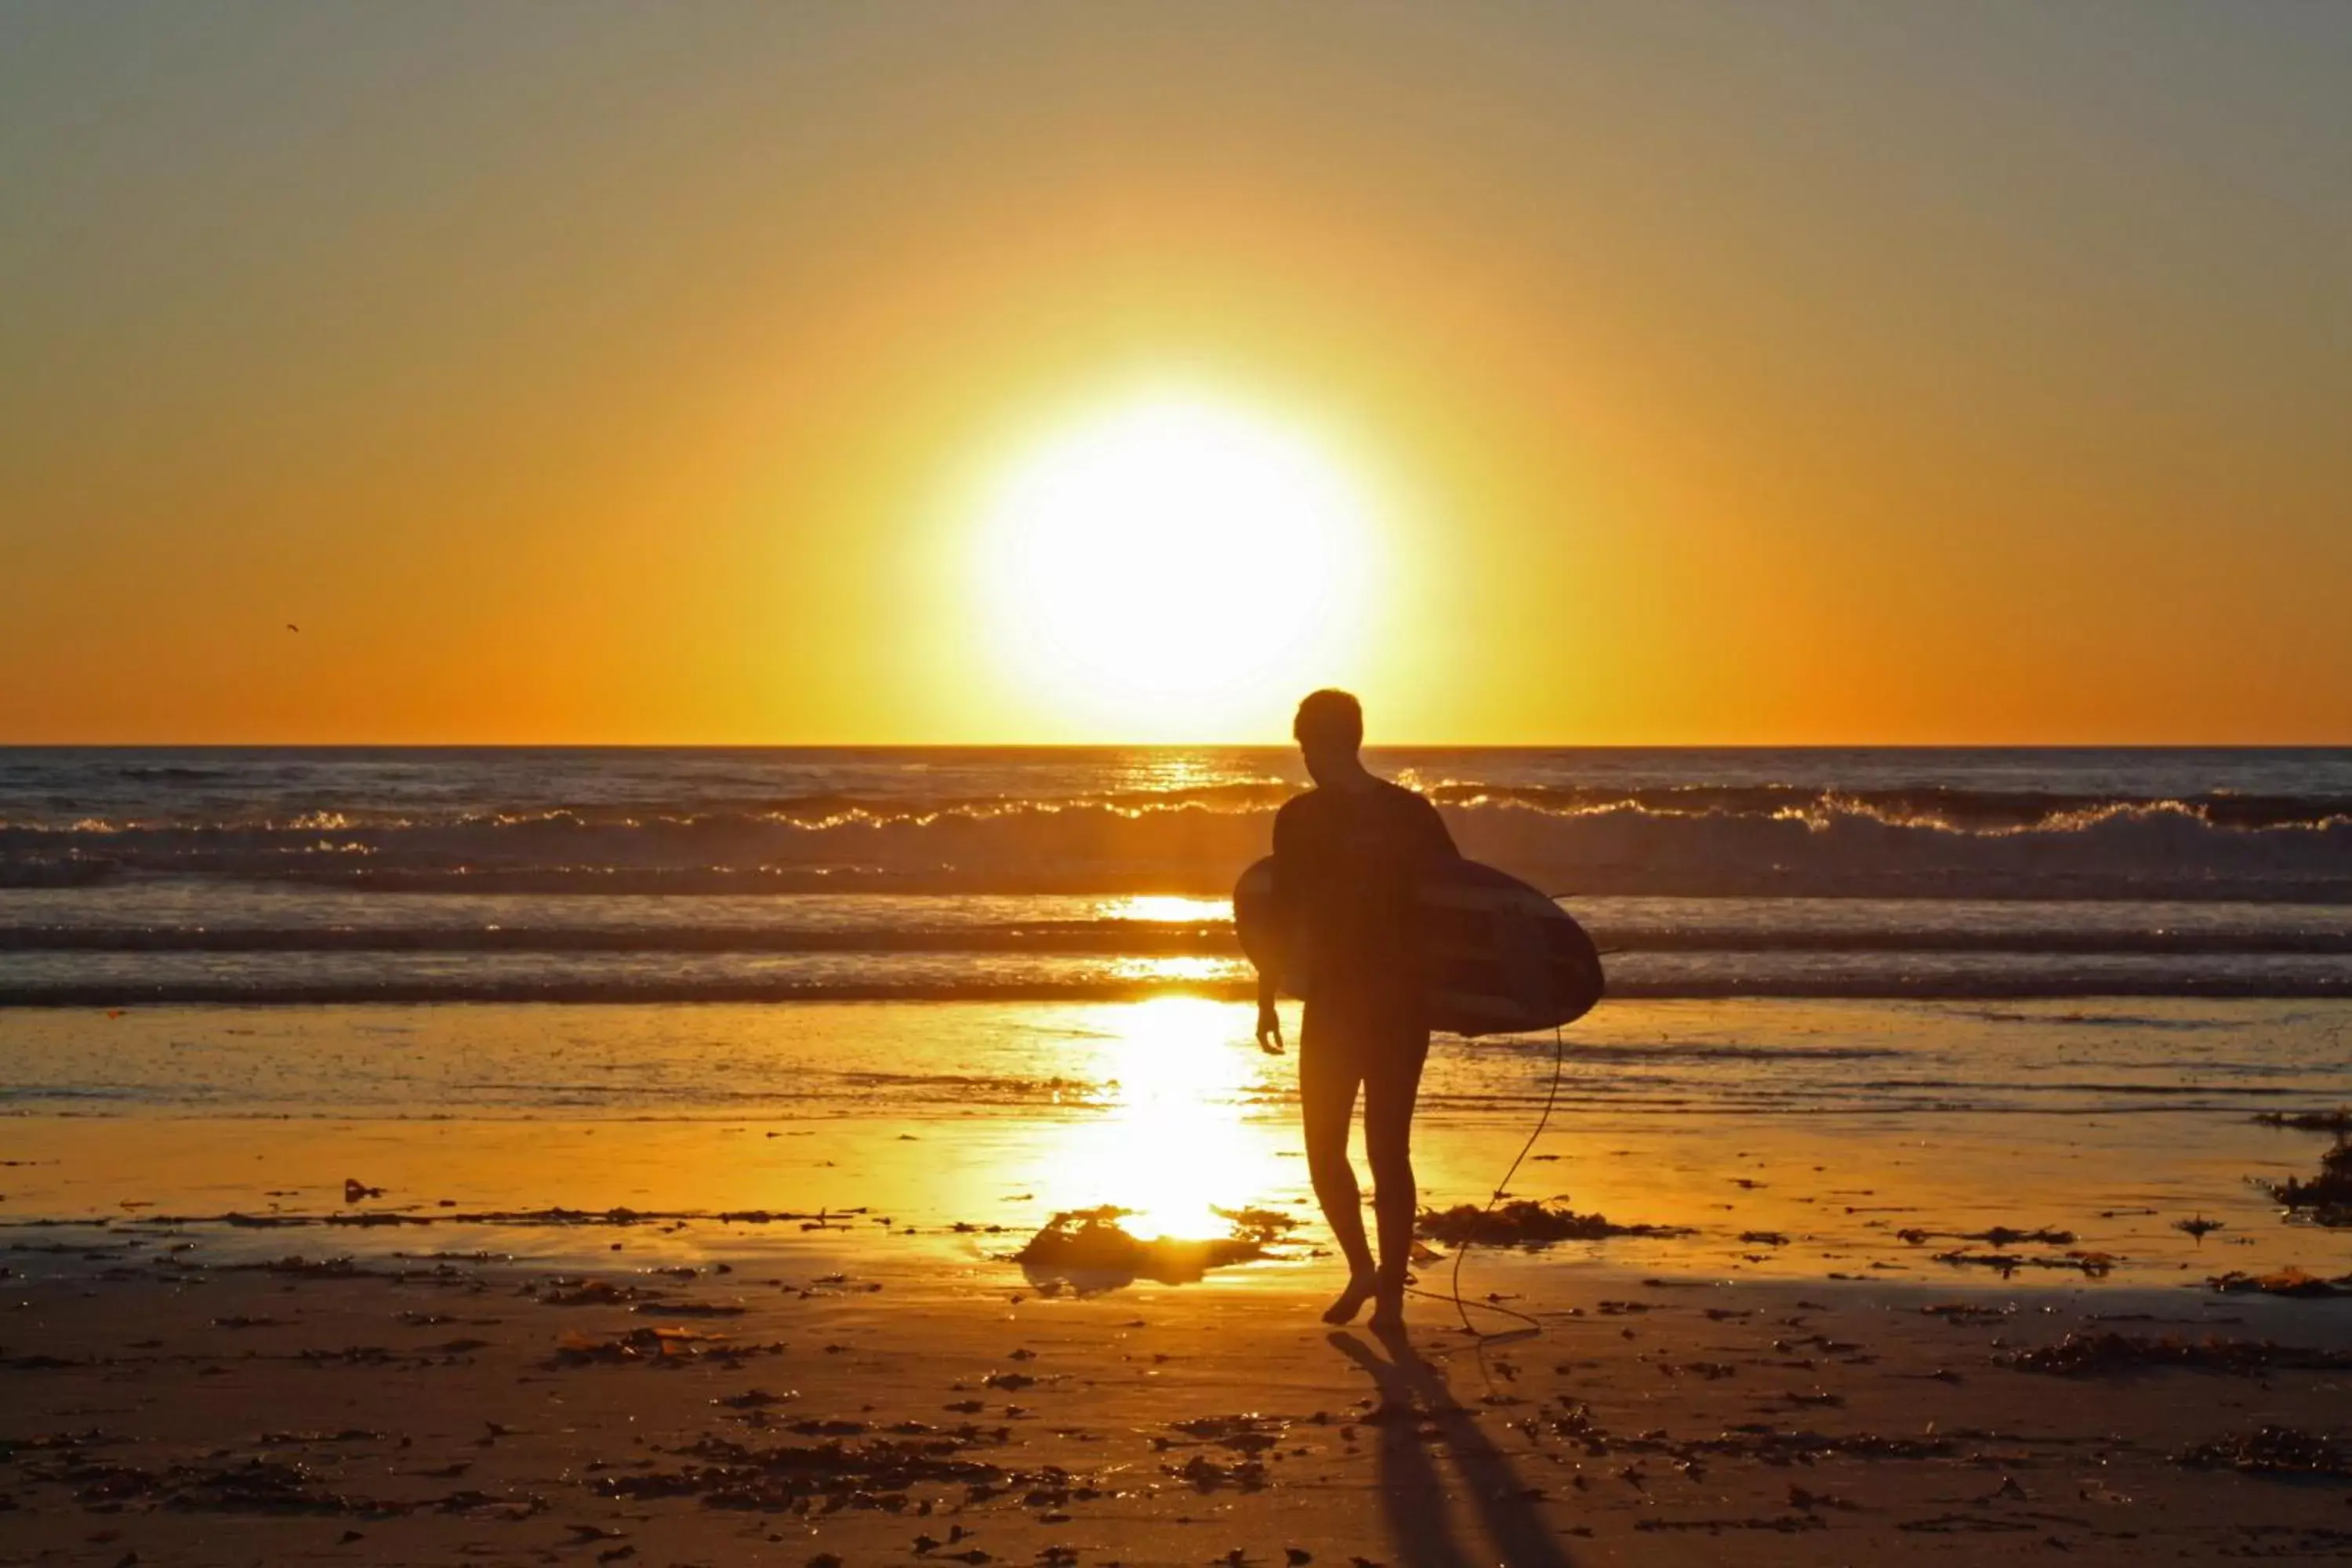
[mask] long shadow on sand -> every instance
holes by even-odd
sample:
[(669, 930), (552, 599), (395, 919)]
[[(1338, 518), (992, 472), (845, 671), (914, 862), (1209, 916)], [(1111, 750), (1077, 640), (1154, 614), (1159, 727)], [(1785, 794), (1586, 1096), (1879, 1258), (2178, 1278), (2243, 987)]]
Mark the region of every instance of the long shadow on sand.
[[(1402, 1331), (1371, 1331), (1385, 1357), (1355, 1333), (1338, 1330), (1326, 1338), (1373, 1378), (1381, 1403), (1367, 1422), (1380, 1426), (1378, 1486), (1390, 1535), (1404, 1568), (1469, 1568), (1500, 1560), (1514, 1568), (1569, 1568), (1572, 1563), (1528, 1495), (1528, 1487), (1508, 1458), (1489, 1440), (1471, 1412), (1454, 1398), (1439, 1370), (1414, 1352)], [(1487, 1540), (1485, 1544), (1457, 1539), (1451, 1526), (1448, 1501), (1457, 1495), (1474, 1510)], [(1452, 1458), (1459, 1486), (1449, 1491), (1432, 1454), (1432, 1442), (1443, 1440)], [(1425, 1419), (1440, 1424), (1443, 1439), (1424, 1438), (1420, 1428)]]

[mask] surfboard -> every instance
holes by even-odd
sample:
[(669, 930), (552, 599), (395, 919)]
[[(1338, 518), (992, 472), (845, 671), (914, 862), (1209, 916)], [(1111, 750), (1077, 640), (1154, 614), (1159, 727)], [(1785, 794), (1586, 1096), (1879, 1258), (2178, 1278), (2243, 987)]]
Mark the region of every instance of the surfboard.
[[(1466, 860), (1447, 861), (1421, 884), (1418, 894), (1427, 950), (1426, 999), (1432, 1029), (1469, 1037), (1547, 1029), (1579, 1019), (1601, 999), (1606, 987), (1598, 951), (1580, 924), (1538, 889), (1490, 866)], [(1244, 870), (1234, 890), (1234, 925), (1245, 956), (1264, 973), (1276, 964), (1271, 904), (1274, 860), (1269, 856)], [(1297, 994), (1276, 974), (1284, 994)]]

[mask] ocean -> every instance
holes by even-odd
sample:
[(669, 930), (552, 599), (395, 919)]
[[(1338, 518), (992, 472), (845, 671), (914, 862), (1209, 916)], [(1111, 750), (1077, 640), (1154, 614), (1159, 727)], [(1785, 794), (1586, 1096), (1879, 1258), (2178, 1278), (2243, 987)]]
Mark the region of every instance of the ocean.
[[(179, 1216), (157, 1234), (268, 1249), (299, 1223), (359, 1246), (343, 1181), (385, 1187), (401, 1216), (380, 1244), (491, 1247), (567, 1257), (604, 1247), (528, 1220), (441, 1221), (436, 1215), (869, 1208), (919, 1226), (955, 1268), (998, 1268), (984, 1225), (1024, 1235), (1057, 1212), (1108, 1203), (1164, 1234), (1213, 1235), (1234, 1208), (1312, 1205), (1297, 1145), (1294, 1062), (1258, 1052), (1224, 895), (1302, 778), (1287, 750), (14, 750), (0, 759), (0, 1229), (37, 1237), (56, 1223), (121, 1229), (129, 1214)], [(1555, 1039), (1438, 1040), (1423, 1085), (1415, 1157), (1432, 1205), (1482, 1200), (1541, 1115), (1549, 1122), (1517, 1189), (1693, 1235), (1608, 1242), (1608, 1258), (1641, 1268), (1931, 1279), (1957, 1268), (1891, 1241), (1895, 1229), (2058, 1224), (2134, 1279), (2327, 1261), (2320, 1231), (2280, 1223), (2263, 1183), (2309, 1173), (2315, 1140), (2255, 1120), (2352, 1101), (2352, 752), (1524, 751), (1388, 751), (1371, 763), (1435, 799), (1465, 851), (1557, 892), (1608, 951), (1612, 998)], [(2172, 1223), (2200, 1213), (2231, 1227), (2204, 1244)]]
[[(467, 1001), (1102, 1000), (1246, 990), (1223, 900), (1236, 872), (1267, 848), (1272, 811), (1305, 781), (1287, 749), (22, 749), (0, 751), (0, 1005)], [(2322, 996), (2352, 989), (2352, 750), (1721, 750), (1531, 748), (1381, 751), (1371, 764), (1437, 801), (1464, 850), (1557, 893), (1606, 949), (1618, 996), (2060, 997), (2095, 995)]]

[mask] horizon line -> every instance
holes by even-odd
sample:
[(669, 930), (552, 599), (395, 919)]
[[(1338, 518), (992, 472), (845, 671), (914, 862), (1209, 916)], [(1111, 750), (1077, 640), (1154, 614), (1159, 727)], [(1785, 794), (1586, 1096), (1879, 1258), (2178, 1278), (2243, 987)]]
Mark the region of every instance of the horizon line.
[[(1292, 741), (962, 741), (940, 742), (826, 741), (23, 741), (0, 739), (0, 752), (63, 751), (864, 751), (874, 752), (1293, 751)], [(1423, 751), (1711, 751), (1715, 752), (1955, 751), (2212, 752), (2352, 751), (2352, 739), (2338, 741), (1822, 741), (1787, 742), (1391, 741), (1364, 742), (1365, 752)]]

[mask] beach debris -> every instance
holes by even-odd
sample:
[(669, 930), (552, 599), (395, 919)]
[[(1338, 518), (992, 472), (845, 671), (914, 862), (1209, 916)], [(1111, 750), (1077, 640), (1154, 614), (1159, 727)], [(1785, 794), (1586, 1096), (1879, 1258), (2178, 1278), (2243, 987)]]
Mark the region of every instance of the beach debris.
[(712, 1337), (677, 1328), (638, 1328), (607, 1340), (572, 1329), (558, 1337), (555, 1355), (548, 1364), (558, 1368), (602, 1363), (678, 1362), (696, 1358)]
[(1055, 1213), (1011, 1260), (1021, 1263), (1033, 1283), (1066, 1282), (1080, 1292), (1119, 1288), (1141, 1278), (1162, 1285), (1197, 1282), (1211, 1268), (1254, 1261), (1266, 1256), (1266, 1247), (1298, 1223), (1295, 1217), (1267, 1210), (1216, 1211), (1234, 1226), (1230, 1235), (1219, 1238), (1135, 1237), (1117, 1222), (1131, 1211), (1108, 1205), (1096, 1208)]
[(2225, 1222), (2207, 1219), (2200, 1213), (2190, 1218), (2172, 1221), (2173, 1227), (2185, 1233), (2200, 1245), (2205, 1235), (2226, 1228)]
[(1672, 1237), (1692, 1235), (1691, 1227), (1643, 1224), (1618, 1224), (1599, 1214), (1579, 1214), (1564, 1206), (1553, 1207), (1533, 1200), (1517, 1200), (1491, 1208), (1464, 1203), (1445, 1211), (1423, 1210), (1416, 1219), (1416, 1234), (1451, 1245), (1514, 1246), (1534, 1248), (1562, 1241), (1603, 1239), (1613, 1237)]
[(1960, 1513), (1948, 1513), (1898, 1523), (1895, 1528), (1905, 1531), (1938, 1534), (2031, 1532), (2039, 1527), (2028, 1521)]
[(1918, 1227), (1907, 1227), (1895, 1231), (1899, 1239), (1916, 1246), (1933, 1240), (1966, 1241), (1980, 1242), (1997, 1248), (2029, 1243), (2057, 1247), (2072, 1247), (2077, 1239), (2074, 1232), (2042, 1226), (2032, 1230), (1996, 1226), (1981, 1231), (1959, 1233), (1935, 1231)]
[(2352, 1105), (2328, 1110), (2294, 1113), (2269, 1111), (2256, 1113), (2251, 1118), (2255, 1123), (2276, 1128), (2332, 1132), (2340, 1137), (2352, 1136)]
[(800, 1398), (798, 1390), (790, 1390), (779, 1394), (756, 1386), (740, 1394), (712, 1398), (710, 1403), (720, 1407), (741, 1410), (760, 1410)]
[(2178, 1463), (2196, 1468), (2228, 1468), (2239, 1473), (2352, 1480), (2352, 1448), (2324, 1436), (2284, 1426), (2264, 1425), (2249, 1433), (2233, 1435), (2188, 1449), (2174, 1457)]
[(179, 1463), (153, 1470), (123, 1464), (96, 1464), (67, 1448), (53, 1461), (31, 1461), (21, 1466), (27, 1478), (73, 1487), (83, 1506), (112, 1509), (134, 1502), (154, 1503), (177, 1512), (340, 1515), (381, 1519), (406, 1511), (412, 1505), (322, 1490), (308, 1468), (299, 1463), (251, 1458), (236, 1464)]
[(1657, 1454), (1684, 1464), (1696, 1459), (1752, 1460), (1774, 1465), (1808, 1464), (1834, 1456), (1865, 1460), (1944, 1458), (1958, 1451), (1952, 1438), (1937, 1434), (1932, 1426), (1919, 1437), (1896, 1437), (1869, 1433), (1825, 1434), (1810, 1430), (1783, 1431), (1768, 1423), (1742, 1423), (1727, 1426), (1715, 1437), (1672, 1439), (1663, 1429), (1625, 1436), (1604, 1429), (1587, 1403), (1562, 1398), (1563, 1413), (1534, 1415), (1510, 1424), (1532, 1438), (1559, 1437), (1580, 1445), (1588, 1458)]
[[(1242, 1454), (1262, 1453), (1277, 1447), (1291, 1423), (1288, 1417), (1274, 1417), (1251, 1413), (1202, 1417), (1168, 1423), (1171, 1430), (1202, 1444), (1219, 1446)], [(1171, 1439), (1159, 1439), (1158, 1447), (1171, 1446)]]
[(2258, 1275), (2235, 1270), (2208, 1279), (2209, 1288), (2220, 1293), (2256, 1293), (2301, 1298), (2329, 1298), (2352, 1296), (2352, 1274), (2331, 1279), (2317, 1277), (2298, 1267), (2291, 1266), (2274, 1272)]
[(1634, 1529), (1646, 1532), (1703, 1531), (1712, 1535), (1729, 1530), (1769, 1531), (1783, 1533), (1796, 1533), (1827, 1528), (1827, 1521), (1814, 1514), (1803, 1513), (1792, 1515), (1731, 1518), (1704, 1518), (1682, 1520), (1643, 1519), (1635, 1521)]
[(2024, 1268), (2076, 1269), (2091, 1278), (2101, 1278), (2111, 1272), (2117, 1259), (2110, 1253), (2089, 1250), (2070, 1250), (2059, 1258), (2033, 1257), (2010, 1253), (1979, 1253), (1963, 1247), (1933, 1255), (1936, 1261), (1956, 1267), (1986, 1267), (1993, 1269), (2005, 1278)]
[[(708, 1508), (746, 1510), (793, 1510), (796, 1504), (901, 1513), (914, 1505), (908, 1492), (918, 1486), (963, 1485), (979, 1498), (1018, 1485), (1073, 1485), (1071, 1473), (1050, 1467), (1033, 1475), (964, 1456), (979, 1442), (1003, 1440), (1003, 1430), (968, 1429), (908, 1436), (878, 1436), (755, 1447), (709, 1434), (670, 1453), (691, 1462), (672, 1469), (651, 1468), (598, 1479), (594, 1489), (607, 1497), (639, 1500), (698, 1496)], [(1091, 1500), (1102, 1493), (1081, 1483), (1070, 1494)]]
[(1227, 1487), (1246, 1492), (1262, 1489), (1267, 1483), (1264, 1462), (1255, 1458), (1244, 1458), (1230, 1463), (1221, 1463), (1197, 1452), (1181, 1465), (1162, 1464), (1163, 1472), (1186, 1481), (1204, 1495)]
[(535, 1296), (541, 1304), (554, 1306), (604, 1306), (632, 1303), (653, 1296), (656, 1293), (634, 1285), (619, 1285), (609, 1281), (574, 1277), (559, 1277), (548, 1280), (544, 1290), (527, 1285), (521, 1293)]
[(2337, 1370), (2352, 1368), (2352, 1352), (2278, 1344), (2270, 1341), (2232, 1340), (2215, 1336), (2193, 1342), (2175, 1336), (2154, 1339), (2109, 1331), (2068, 1333), (2056, 1344), (1998, 1358), (2001, 1363), (2020, 1371), (2067, 1376), (2096, 1375), (2150, 1368), (2179, 1368), (2252, 1374), (2273, 1370)]
[(1699, 1361), (1683, 1363), (1659, 1363), (1657, 1368), (1661, 1374), (1671, 1377), (1692, 1375), (1710, 1382), (1718, 1381), (1737, 1375), (1737, 1366), (1725, 1363)]
[(2352, 1142), (2340, 1142), (2322, 1155), (2320, 1173), (2307, 1180), (2291, 1177), (2282, 1182), (2258, 1181), (2256, 1184), (2295, 1217), (2326, 1227), (2352, 1226)]
[(2002, 1321), (2013, 1314), (2014, 1307), (1990, 1305), (1973, 1302), (1950, 1302), (1922, 1306), (1916, 1310), (1920, 1314), (1939, 1318), (1955, 1326)]

